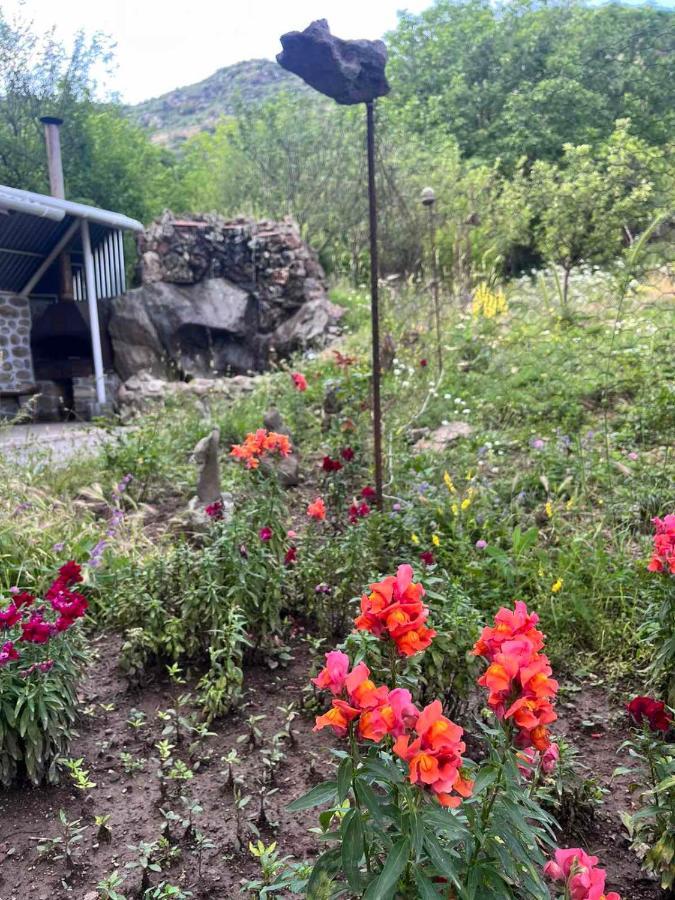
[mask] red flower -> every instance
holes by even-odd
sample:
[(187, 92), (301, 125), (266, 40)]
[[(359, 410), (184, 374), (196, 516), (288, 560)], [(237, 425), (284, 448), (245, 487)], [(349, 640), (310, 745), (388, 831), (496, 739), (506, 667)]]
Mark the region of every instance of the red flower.
[(654, 537), (654, 548), (652, 558), (647, 567), (649, 571), (660, 572), (669, 572), (675, 575), (675, 514), (665, 515), (663, 520), (656, 516), (652, 521), (656, 529)]
[(663, 702), (644, 696), (635, 697), (628, 705), (627, 709), (630, 716), (636, 724), (641, 725), (646, 719), (651, 730), (656, 731), (661, 731), (665, 733), (668, 731), (673, 721), (672, 717), (667, 710)]
[(32, 615), (28, 622), (21, 623), (22, 634), (21, 640), (37, 644), (46, 644), (52, 636), (57, 630), (56, 626), (44, 620), (43, 614), (39, 612)]
[(21, 619), (22, 614), (19, 608), (13, 603), (12, 603), (4, 610), (0, 611), (0, 628), (10, 628), (16, 624)]
[(64, 630), (70, 626), (65, 626), (65, 620), (70, 620), (70, 623), (84, 615), (88, 607), (88, 603), (85, 597), (78, 592), (62, 591), (50, 601), (53, 609), (60, 614), (60, 619), (64, 620), (59, 628), (59, 623), (57, 620), (57, 627), (59, 631)]
[(205, 511), (206, 515), (215, 520), (221, 520), (223, 517), (223, 504), (221, 500), (218, 500), (213, 503), (205, 507)]
[(63, 582), (68, 588), (74, 584), (82, 581), (81, 566), (73, 560), (70, 560), (60, 567), (59, 572), (59, 580)]
[(261, 541), (266, 542), (270, 540), (273, 535), (273, 531), (269, 526), (265, 526), (259, 530), (259, 537)]
[(0, 668), (10, 662), (17, 660), (20, 656), (16, 650), (12, 641), (6, 641), (0, 649)]
[(367, 503), (365, 501), (360, 504), (353, 503), (349, 508), (348, 513), (349, 520), (351, 524), (356, 524), (359, 518), (364, 518), (368, 516), (371, 510)]
[(28, 592), (24, 591), (15, 594), (12, 598), (12, 603), (17, 607), (30, 607), (34, 603), (36, 598)]
[(422, 358), (419, 362), (420, 367), (424, 368), (427, 367), (428, 363), (427, 359), (426, 358)]
[(367, 486), (362, 489), (361, 493), (361, 497), (366, 501), (376, 499), (376, 493), (375, 489), (370, 486)]
[(295, 386), (298, 391), (302, 392), (306, 391), (308, 386), (307, 381), (305, 377), (302, 373), (298, 372), (294, 372), (290, 375)]
[(420, 559), (425, 565), (429, 566), (434, 564), (434, 556), (432, 551), (428, 550), (420, 553)]
[(297, 561), (297, 555), (298, 551), (295, 545), (290, 546), (285, 555), (284, 561), (284, 565), (289, 566)]
[(340, 451), (340, 455), (345, 462), (349, 462), (354, 459), (355, 453), (353, 449), (349, 446), (344, 448)]
[(343, 467), (339, 460), (333, 459), (329, 456), (324, 456), (322, 462), (322, 467), (323, 471), (328, 473), (332, 472), (336, 472), (342, 469)]

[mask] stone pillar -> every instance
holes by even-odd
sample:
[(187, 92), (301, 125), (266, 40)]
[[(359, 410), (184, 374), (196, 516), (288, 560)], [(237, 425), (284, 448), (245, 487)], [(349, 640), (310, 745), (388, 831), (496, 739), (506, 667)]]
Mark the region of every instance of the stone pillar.
[(6, 294), (0, 294), (0, 395), (4, 392), (28, 392), (34, 384), (34, 376), (30, 343), (31, 318), (28, 299)]

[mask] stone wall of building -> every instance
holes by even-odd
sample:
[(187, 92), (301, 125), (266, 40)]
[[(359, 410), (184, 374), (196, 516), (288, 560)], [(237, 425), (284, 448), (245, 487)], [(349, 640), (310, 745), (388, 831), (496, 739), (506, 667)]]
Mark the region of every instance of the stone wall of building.
[(30, 388), (34, 383), (34, 377), (30, 344), (31, 319), (28, 299), (0, 293), (0, 394), (4, 392), (19, 392)]

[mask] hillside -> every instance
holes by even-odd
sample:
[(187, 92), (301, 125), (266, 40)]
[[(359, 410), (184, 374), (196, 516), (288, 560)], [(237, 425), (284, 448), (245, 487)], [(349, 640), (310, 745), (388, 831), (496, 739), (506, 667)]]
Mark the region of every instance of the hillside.
[(304, 90), (302, 82), (271, 60), (256, 59), (245, 61), (219, 69), (212, 75), (198, 83), (178, 88), (156, 98), (149, 99), (129, 108), (130, 116), (149, 131), (154, 143), (175, 146), (199, 131), (212, 129), (222, 116), (233, 113), (238, 102), (250, 103), (261, 102), (282, 89)]

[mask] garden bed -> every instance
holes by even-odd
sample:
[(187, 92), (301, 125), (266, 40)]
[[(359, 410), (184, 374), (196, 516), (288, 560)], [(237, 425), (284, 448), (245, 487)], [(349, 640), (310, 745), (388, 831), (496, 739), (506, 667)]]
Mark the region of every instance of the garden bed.
[[(117, 867), (128, 878), (121, 890), (131, 896), (141, 879), (137, 871), (124, 869), (139, 856), (128, 846), (159, 839), (164, 818), (159, 807), (180, 809), (180, 803), (161, 802), (155, 764), (150, 761), (163, 727), (156, 711), (169, 709), (190, 686), (155, 682), (131, 693), (115, 668), (117, 640), (105, 638), (96, 642), (98, 658), (90, 668), (81, 694), (82, 707), (92, 713), (82, 718), (71, 756), (84, 758), (96, 787), (82, 793), (67, 784), (38, 788), (18, 787), (0, 794), (0, 852), (5, 860), (0, 873), (1, 900), (81, 900)], [(189, 839), (180, 841), (182, 855), (161, 874), (153, 874), (154, 884), (165, 880), (193, 892), (195, 898), (226, 900), (250, 895), (241, 884), (259, 876), (259, 867), (246, 846), (237, 849), (233, 791), (225, 786), (228, 766), (220, 759), (236, 747), (242, 762), (234, 766), (235, 777), (243, 781), (242, 794), (252, 796), (244, 815), (255, 820), (258, 814), (258, 781), (263, 767), (261, 753), (285, 722), (278, 706), (301, 705), (311, 663), (307, 646), (297, 641), (289, 667), (272, 672), (266, 667), (254, 667), (246, 671), (244, 697), (240, 710), (211, 726), (216, 735), (204, 741), (201, 765), (184, 791), (205, 808), (194, 824), (216, 845), (203, 853), (202, 878), (197, 878), (197, 855)], [(656, 900), (662, 895), (657, 886), (642, 875), (637, 857), (630, 851), (617, 813), (631, 806), (625, 780), (612, 781), (612, 773), (619, 761), (615, 751), (627, 735), (625, 709), (599, 685), (565, 685), (556, 732), (575, 744), (586, 767), (608, 793), (583, 837), (586, 850), (599, 856), (609, 873), (609, 886), (627, 900)], [(301, 715), (292, 722), (298, 745), (288, 746), (274, 782), (278, 789), (265, 803), (267, 817), (279, 827), (262, 826), (260, 837), (266, 845), (278, 840), (280, 853), (311, 860), (317, 845), (307, 829), (315, 823), (315, 812), (290, 813), (284, 808), (325, 776), (327, 736), (312, 733), (312, 716)], [(41, 860), (35, 848), (39, 841), (58, 833), (58, 810), (63, 809), (69, 821), (77, 818), (88, 828), (76, 850), (76, 864), (67, 889), (64, 885), (64, 863)], [(247, 717), (262, 715), (260, 747), (251, 748), (237, 741), (248, 732)], [(110, 815), (111, 843), (98, 841), (95, 815)], [(119, 756), (122, 751), (145, 763), (145, 769), (132, 775), (126, 774)], [(135, 709), (146, 713), (146, 724), (138, 730), (127, 724)], [(559, 839), (560, 846), (576, 845), (582, 836), (577, 832)], [(463, 722), (470, 733), (471, 721)]]

